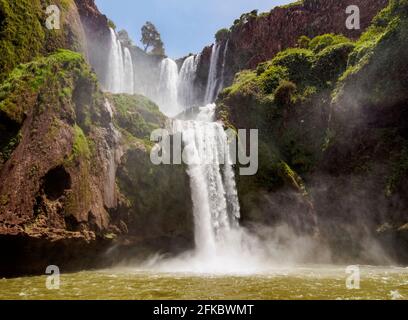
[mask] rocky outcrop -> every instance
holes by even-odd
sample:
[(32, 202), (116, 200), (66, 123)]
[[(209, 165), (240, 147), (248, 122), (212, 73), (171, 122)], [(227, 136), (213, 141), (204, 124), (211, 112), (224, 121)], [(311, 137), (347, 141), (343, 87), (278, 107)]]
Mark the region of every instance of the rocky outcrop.
[[(258, 65), (256, 69), (244, 71), (238, 74), (233, 85), (222, 92), (218, 101), (218, 117), (228, 125), (240, 128), (258, 128), (260, 140), (259, 149), (259, 172), (254, 177), (239, 177), (238, 185), (244, 221), (274, 225), (287, 223), (295, 227), (297, 222), (310, 224), (310, 210), (304, 206), (304, 197), (299, 196), (305, 191), (312, 202), (317, 219), (321, 238), (332, 250), (334, 260), (343, 263), (359, 261), (363, 263), (407, 263), (406, 245), (408, 236), (406, 228), (408, 203), (407, 184), (407, 161), (408, 139), (406, 122), (408, 98), (407, 91), (407, 61), (404, 57), (408, 54), (407, 29), (407, 1), (392, 0), (388, 7), (375, 17), (372, 26), (354, 43), (341, 36), (327, 35), (316, 37), (303, 48), (293, 48), (282, 51), (269, 61)], [(296, 191), (298, 183), (289, 177), (297, 175), (305, 188)], [(286, 164), (287, 170), (282, 171), (282, 163)]]
[[(342, 34), (352, 39), (357, 39), (370, 24), (373, 17), (388, 4), (388, 0), (306, 0), (285, 6), (273, 8), (270, 12), (259, 15), (255, 12), (242, 15), (229, 30), (225, 30), (225, 35), (219, 39), (223, 47), (228, 43), (228, 47), (224, 80), (226, 86), (231, 85), (236, 73), (242, 70), (254, 68), (260, 63), (271, 59), (279, 52), (284, 49), (296, 46), (299, 38), (304, 35), (311, 38), (328, 33)], [(197, 87), (201, 88), (206, 86), (211, 55), (211, 47), (207, 47), (202, 51), (200, 63), (198, 68)], [(360, 8), (361, 20), (361, 30), (350, 30), (346, 28), (346, 8), (350, 5), (355, 5)], [(222, 61), (219, 61), (218, 69), (220, 70)]]
[[(184, 246), (183, 242), (191, 235), (191, 204), (185, 172), (156, 167), (149, 160), (150, 131), (164, 125), (165, 118), (154, 104), (144, 97), (104, 95), (99, 88), (96, 77), (80, 54), (63, 50), (45, 58), (41, 58), (14, 70), (0, 87), (0, 180), (0, 245), (8, 250), (8, 258), (1, 264), (0, 275), (5, 276), (36, 273), (43, 273), (46, 267), (54, 264), (66, 271), (105, 265), (123, 258), (132, 250), (132, 256), (136, 256), (148, 248), (166, 248), (170, 251)], [(178, 243), (171, 244), (170, 239), (178, 239)], [(107, 251), (114, 246), (116, 251)]]
[(87, 56), (99, 79), (103, 83), (105, 82), (106, 72), (106, 67), (108, 63), (110, 46), (110, 35), (108, 18), (100, 12), (95, 3), (94, 0), (75, 0), (76, 5), (85, 31), (87, 43)]

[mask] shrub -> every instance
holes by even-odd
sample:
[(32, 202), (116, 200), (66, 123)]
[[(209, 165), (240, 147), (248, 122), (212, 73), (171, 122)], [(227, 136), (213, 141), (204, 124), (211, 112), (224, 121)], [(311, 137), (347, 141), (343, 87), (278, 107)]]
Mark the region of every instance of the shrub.
[(279, 83), (283, 80), (288, 78), (288, 73), (286, 68), (279, 66), (274, 66), (272, 65), (261, 74), (259, 76), (257, 80), (258, 84), (259, 84), (260, 88), (264, 94), (269, 94), (273, 93), (275, 89), (279, 86)]
[(346, 70), (349, 56), (354, 49), (355, 45), (351, 43), (342, 43), (328, 47), (316, 55), (315, 60), (313, 64), (313, 71), (315, 78), (324, 83), (330, 81), (334, 81)]
[(289, 81), (284, 80), (282, 81), (281, 81), (278, 87), (275, 92), (275, 103), (282, 106), (290, 105), (292, 101), (293, 94), (297, 91), (297, 87), (294, 83)]
[(296, 83), (306, 83), (310, 81), (312, 63), (313, 61), (313, 52), (309, 50), (305, 49), (296, 49), (292, 48), (281, 52), (272, 60), (272, 65), (284, 67), (288, 70), (288, 75), (290, 80)]
[(311, 39), (309, 37), (305, 36), (301, 36), (298, 40), (298, 47), (304, 49), (308, 49), (310, 44)]
[(338, 44), (350, 42), (350, 39), (342, 35), (329, 34), (325, 34), (316, 37), (311, 40), (309, 44), (309, 49), (312, 50), (317, 53), (330, 46)]
[(229, 36), (230, 31), (228, 29), (224, 28), (222, 29), (221, 29), (216, 33), (215, 38), (217, 42), (221, 42), (227, 40)]

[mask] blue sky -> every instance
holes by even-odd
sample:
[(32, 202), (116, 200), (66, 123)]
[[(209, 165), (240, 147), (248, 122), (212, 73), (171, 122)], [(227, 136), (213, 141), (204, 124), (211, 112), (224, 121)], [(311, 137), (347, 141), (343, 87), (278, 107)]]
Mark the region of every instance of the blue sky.
[(153, 22), (161, 33), (167, 55), (173, 58), (178, 58), (191, 53), (197, 53), (205, 46), (213, 42), (215, 32), (224, 27), (230, 27), (235, 19), (242, 14), (258, 8), (261, 12), (267, 11), (276, 6), (296, 1), (294, 0), (95, 0), (101, 12), (114, 21), (118, 29), (126, 29), (135, 43), (139, 45), (141, 26), (147, 21)]

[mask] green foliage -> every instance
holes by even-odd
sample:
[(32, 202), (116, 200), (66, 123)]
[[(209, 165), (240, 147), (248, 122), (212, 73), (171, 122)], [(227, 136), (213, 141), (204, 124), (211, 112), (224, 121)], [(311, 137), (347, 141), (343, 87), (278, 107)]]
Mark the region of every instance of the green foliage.
[(159, 110), (158, 106), (145, 97), (140, 95), (131, 95), (121, 94), (119, 95), (109, 95), (108, 97), (112, 102), (116, 109), (116, 114), (114, 119), (116, 126), (126, 131), (136, 138), (142, 140), (147, 144), (149, 144), (151, 134), (153, 130), (163, 127), (165, 122), (165, 117)]
[(41, 24), (43, 20), (42, 10), (40, 1), (32, 0), (22, 0), (18, 1), (0, 0), (0, 17), (3, 18), (0, 25), (0, 67), (1, 73), (11, 70), (20, 62), (27, 62), (37, 55), (43, 52), (45, 40), (45, 33)]
[(226, 41), (228, 39), (230, 32), (230, 30), (225, 28), (218, 30), (215, 36), (216, 41), (219, 42)]
[[(0, 111), (11, 120), (17, 123), (21, 124), (24, 119), (28, 104), (23, 101), (36, 96), (41, 88), (45, 86), (48, 81), (67, 79), (67, 83), (70, 83), (70, 78), (83, 76), (92, 78), (96, 81), (95, 77), (91, 72), (81, 54), (65, 50), (59, 50), (58, 52), (47, 57), (40, 58), (29, 63), (20, 65), (11, 72), (8, 77), (0, 86)], [(72, 88), (61, 88), (64, 94), (70, 94)]]
[(315, 37), (311, 40), (309, 44), (309, 49), (317, 53), (330, 46), (350, 42), (350, 39), (342, 35), (330, 34), (326, 34)]
[(257, 94), (258, 88), (256, 82), (257, 77), (256, 73), (250, 70), (244, 70), (236, 75), (235, 80), (232, 86), (224, 90), (225, 91), (221, 94), (224, 95), (230, 95), (239, 94), (243, 96), (248, 96), (252, 95)]
[(298, 84), (303, 83), (310, 81), (311, 75), (311, 69), (313, 61), (313, 52), (306, 49), (302, 49), (293, 48), (280, 52), (276, 56), (272, 61), (272, 65), (283, 67), (288, 70), (289, 81), (290, 80)]
[(116, 30), (116, 28), (117, 28), (115, 23), (110, 19), (108, 19), (108, 26), (114, 30)]
[(282, 106), (286, 106), (291, 104), (293, 100), (293, 96), (297, 89), (297, 87), (294, 83), (289, 81), (285, 80), (281, 81), (275, 92), (274, 97), (275, 95), (275, 101), (278, 105)]
[(265, 71), (258, 76), (257, 81), (258, 84), (264, 94), (270, 94), (274, 92), (274, 91), (279, 85), (281, 81), (288, 78), (289, 77), (288, 73), (287, 68), (280, 66), (270, 65)]
[(75, 125), (74, 128), (74, 141), (72, 151), (71, 160), (84, 159), (85, 159), (89, 160), (91, 156), (90, 146), (89, 148), (88, 140), (85, 135), (81, 128), (77, 125)]
[(304, 36), (301, 36), (298, 40), (298, 47), (304, 49), (308, 49), (310, 45), (311, 39), (309, 37), (302, 35)]
[(334, 82), (338, 79), (341, 74), (346, 70), (350, 54), (353, 50), (355, 46), (352, 42), (346, 42), (344, 43), (336, 44), (328, 47), (324, 49), (316, 55), (313, 64), (313, 73), (315, 78), (320, 80), (321, 83)]
[(155, 55), (164, 56), (165, 54), (164, 45), (161, 39), (160, 33), (157, 30), (154, 24), (148, 21), (143, 25), (141, 30), (142, 36), (141, 41), (145, 46), (144, 50), (147, 52), (149, 48), (153, 48), (152, 49), (151, 53)]
[[(333, 96), (335, 102), (339, 102), (343, 99), (347, 98), (344, 94), (345, 91), (354, 91), (354, 99), (356, 103), (376, 106), (382, 104), (383, 106), (401, 103), (407, 99), (407, 92), (406, 88), (408, 80), (408, 69), (406, 57), (408, 54), (408, 19), (404, 12), (405, 4), (403, 1), (392, 1), (388, 7), (382, 11), (374, 21), (373, 26), (364, 33), (350, 56), (347, 69), (341, 77)], [(385, 21), (389, 23), (384, 27)], [(355, 88), (359, 89), (357, 92)]]
[[(69, 48), (73, 50), (78, 50), (83, 46), (79, 43), (80, 37), (78, 27), (71, 21), (65, 20), (71, 18), (74, 5), (73, 0), (15, 0), (11, 1), (7, 0), (0, 0), (0, 81), (5, 79), (8, 73), (21, 63), (26, 63), (37, 57), (53, 52), (60, 48)], [(46, 12), (44, 8), (51, 4), (59, 6), (61, 10), (61, 30), (47, 30), (45, 22), (47, 18)]]
[(258, 10), (257, 10), (250, 11), (252, 12), (242, 14), (240, 18), (235, 20), (233, 25), (232, 28), (232, 29), (243, 25), (247, 23), (256, 19), (257, 19), (258, 15)]

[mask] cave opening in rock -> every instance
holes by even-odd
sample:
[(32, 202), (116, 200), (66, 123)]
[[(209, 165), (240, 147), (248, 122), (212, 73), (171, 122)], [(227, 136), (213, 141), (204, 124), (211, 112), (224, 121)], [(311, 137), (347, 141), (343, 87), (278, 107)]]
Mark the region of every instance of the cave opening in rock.
[(69, 174), (63, 166), (58, 166), (47, 173), (43, 180), (43, 189), (46, 196), (49, 200), (54, 201), (62, 197), (65, 191), (71, 189), (71, 178)]

